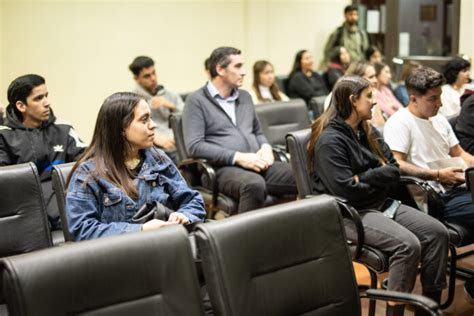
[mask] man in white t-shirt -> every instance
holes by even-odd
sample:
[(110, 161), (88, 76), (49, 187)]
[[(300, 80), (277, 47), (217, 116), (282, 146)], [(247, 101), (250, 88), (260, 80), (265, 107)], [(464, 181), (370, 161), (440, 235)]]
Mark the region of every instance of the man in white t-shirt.
[[(384, 132), (385, 141), (390, 147), (394, 156), (399, 163), (402, 174), (413, 176), (430, 181), (441, 190), (444, 186), (448, 188), (447, 192), (442, 191), (441, 195), (444, 203), (443, 216), (446, 221), (455, 223), (463, 226), (470, 230), (474, 230), (474, 205), (471, 195), (464, 186), (459, 186), (465, 183), (463, 167), (451, 167), (439, 169), (429, 169), (428, 163), (444, 159), (459, 157), (469, 166), (474, 165), (474, 157), (462, 149), (447, 119), (438, 113), (441, 106), (441, 87), (445, 81), (443, 75), (430, 68), (422, 67), (413, 71), (406, 81), (406, 85), (409, 95), (409, 104), (407, 108), (401, 109), (389, 118), (385, 125)], [(473, 297), (473, 283), (471, 279), (466, 284), (466, 290)]]

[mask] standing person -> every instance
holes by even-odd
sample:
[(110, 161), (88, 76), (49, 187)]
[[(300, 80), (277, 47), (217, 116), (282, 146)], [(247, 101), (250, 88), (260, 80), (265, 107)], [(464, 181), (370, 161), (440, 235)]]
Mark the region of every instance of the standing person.
[(232, 47), (219, 47), (214, 50), (210, 57), (210, 69), (211, 79), (201, 88), (187, 97), (182, 119), (185, 144), (188, 151), (192, 157), (207, 159), (216, 169), (216, 178), (219, 191), (239, 201), (238, 209), (239, 213), (257, 209), (263, 206), (267, 194), (279, 196), (290, 194), (296, 194), (296, 183), (289, 164), (274, 160), (272, 149), (262, 131), (251, 97), (247, 91), (239, 89), (242, 85), (245, 74), (243, 57), (240, 50)]
[(249, 92), (253, 100), (254, 104), (259, 104), (278, 101), (288, 101), (289, 99), (280, 89), (276, 81), (274, 69), (273, 65), (269, 62), (264, 60), (260, 60), (254, 63), (253, 70), (253, 79), (252, 90)]
[(309, 107), (312, 98), (314, 97), (327, 95), (329, 92), (323, 77), (313, 70), (314, 60), (310, 52), (306, 50), (300, 50), (295, 57), (293, 67), (288, 79), (288, 93), (290, 98), (302, 98)]
[(49, 222), (52, 230), (60, 230), (61, 226), (58, 208), (54, 191), (52, 187), (51, 172), (53, 165), (76, 161), (86, 148), (86, 144), (81, 141), (78, 135), (71, 125), (55, 116), (50, 105), (49, 94), (44, 78), (35, 74), (28, 74), (17, 78), (11, 83), (8, 89), (8, 102), (5, 125), (0, 127), (0, 165), (11, 165), (29, 162), (34, 162), (39, 172)]
[[(127, 92), (113, 94), (105, 100), (99, 112), (91, 144), (82, 157), (73, 167), (68, 183), (68, 191), (66, 197), (66, 207), (70, 233), (76, 241), (139, 231), (153, 230), (168, 225), (202, 222), (205, 216), (203, 201), (199, 193), (189, 188), (172, 162), (162, 151), (154, 147), (155, 129), (156, 125), (152, 120), (149, 106), (145, 100), (137, 94)], [(150, 205), (155, 205), (168, 211), (168, 218), (150, 220), (144, 223), (134, 223), (134, 217), (141, 208)]]
[(331, 34), (325, 46), (324, 53), (326, 64), (329, 59), (330, 54), (332, 49), (337, 46), (344, 46), (347, 50), (353, 62), (356, 61), (364, 60), (364, 53), (370, 45), (369, 37), (366, 31), (361, 29), (358, 25), (359, 14), (357, 5), (349, 5), (345, 7), (344, 12), (345, 22), (332, 33)]
[(134, 92), (145, 98), (152, 110), (152, 118), (156, 125), (156, 130), (154, 144), (164, 150), (175, 163), (178, 163), (177, 158), (175, 141), (173, 132), (169, 125), (169, 118), (172, 113), (181, 113), (184, 107), (184, 103), (180, 96), (161, 85), (158, 82), (154, 61), (150, 57), (144, 56), (139, 56), (134, 59), (129, 68), (133, 75), (136, 85)]
[[(448, 250), (448, 231), (439, 221), (419, 211), (388, 198), (390, 191), (399, 180), (400, 171), (397, 163), (380, 134), (373, 130), (367, 120), (371, 119), (374, 102), (373, 89), (368, 80), (355, 76), (342, 77), (334, 88), (332, 105), (324, 114), (313, 123), (311, 136), (308, 148), (308, 159), (315, 191), (343, 197), (359, 212), (364, 230), (364, 244), (375, 248), (389, 254), (390, 258), (388, 285), (389, 290), (411, 293), (415, 284), (418, 269), (420, 265), (423, 294), (440, 303), (441, 293), (446, 284), (446, 269)], [(389, 305), (387, 307), (387, 315), (403, 315), (404, 305)], [(347, 229), (347, 237), (352, 240), (358, 237), (351, 224)], [(426, 315), (421, 311), (417, 311), (415, 315)]]
[(444, 68), (443, 74), (446, 79), (446, 84), (442, 86), (442, 90), (441, 101), (443, 105), (439, 112), (448, 119), (455, 116), (459, 115), (461, 108), (460, 104), (461, 104), (460, 98), (464, 93), (470, 80), (470, 69), (471, 65), (469, 61), (461, 57), (456, 57), (449, 61), (448, 61)]

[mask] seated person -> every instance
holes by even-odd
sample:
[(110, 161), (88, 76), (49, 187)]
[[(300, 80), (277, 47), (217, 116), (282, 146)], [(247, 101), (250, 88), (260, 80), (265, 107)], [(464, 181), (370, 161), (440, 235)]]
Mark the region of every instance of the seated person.
[[(373, 65), (363, 61), (358, 61), (351, 64), (345, 73), (348, 75), (352, 75), (361, 77), (369, 81), (371, 85), (371, 87), (375, 89), (377, 82), (376, 74)], [(375, 104), (372, 110), (372, 118), (369, 122), (378, 129), (382, 131), (385, 120), (379, 107)], [(332, 93), (329, 94), (325, 101), (325, 109), (328, 109), (332, 97)]]
[[(448, 233), (446, 228), (437, 220), (419, 211), (388, 198), (391, 188), (398, 182), (400, 175), (399, 168), (388, 147), (380, 136), (367, 122), (371, 117), (374, 104), (373, 89), (368, 80), (354, 76), (345, 76), (337, 83), (333, 91), (333, 102), (330, 108), (317, 120), (313, 123), (312, 132), (308, 148), (309, 166), (311, 171), (314, 189), (318, 193), (324, 193), (344, 197), (359, 212), (365, 232), (364, 244), (375, 248), (389, 254), (390, 260), (388, 283), (388, 290), (410, 293), (413, 289), (419, 266), (421, 267), (421, 275), (423, 294), (439, 302), (441, 297), (441, 292), (446, 283), (446, 269), (448, 249)], [(387, 315), (403, 315), (404, 305), (389, 305)], [(350, 224), (347, 228), (347, 237), (351, 240), (357, 238), (354, 227)], [(389, 215), (386, 211), (396, 211)]]
[(328, 68), (324, 76), (326, 79), (328, 87), (330, 91), (334, 88), (333, 87), (339, 78), (343, 76), (346, 70), (350, 63), (350, 56), (345, 47), (341, 46), (337, 46), (333, 48), (329, 57), (330, 58)]
[[(406, 80), (406, 84), (410, 99), (408, 107), (400, 110), (386, 122), (384, 132), (385, 139), (400, 166), (402, 174), (413, 176), (429, 181), (436, 190), (440, 192), (444, 204), (443, 213), (444, 220), (463, 226), (470, 230), (474, 230), (474, 204), (470, 193), (463, 185), (465, 181), (463, 167), (457, 162), (450, 167), (435, 169), (429, 168), (429, 163), (441, 160), (456, 157), (469, 166), (474, 164), (474, 157), (462, 149), (447, 119), (437, 112), (442, 106), (441, 102), (442, 86), (445, 81), (443, 75), (430, 68), (421, 67), (413, 71)], [(473, 298), (472, 283), (468, 283), (466, 289)]]
[(461, 109), (460, 104), (460, 99), (464, 92), (469, 86), (470, 78), (470, 62), (460, 57), (456, 57), (445, 64), (443, 73), (446, 79), (446, 83), (442, 87), (442, 93), (441, 97), (442, 107), (439, 111), (442, 115), (448, 118), (459, 115)]
[(404, 106), (397, 100), (392, 91), (389, 87), (391, 78), (391, 72), (389, 66), (382, 63), (378, 63), (374, 65), (376, 73), (377, 81), (375, 97), (378, 105), (381, 110), (386, 116), (387, 118), (391, 116), (398, 110)]
[(0, 125), (3, 125), (4, 123), (4, 108), (2, 104), (0, 102)]
[[(151, 230), (174, 224), (187, 224), (204, 221), (205, 213), (203, 201), (199, 193), (190, 189), (170, 159), (160, 150), (154, 147), (155, 131), (156, 125), (152, 120), (149, 106), (141, 96), (133, 93), (115, 93), (106, 99), (99, 112), (91, 144), (79, 161), (74, 165), (68, 185), (66, 200), (67, 218), (71, 235), (76, 241), (114, 235), (143, 230)], [(157, 202), (173, 211), (167, 221), (154, 219), (142, 224), (132, 222), (132, 217), (144, 204)]]
[(288, 94), (290, 98), (303, 98), (308, 106), (312, 97), (323, 96), (329, 93), (323, 78), (317, 72), (313, 71), (314, 60), (310, 52), (306, 50), (301, 50), (296, 54), (293, 67), (288, 80)]
[(177, 158), (175, 142), (173, 131), (169, 126), (169, 118), (172, 113), (181, 113), (184, 106), (184, 102), (178, 94), (173, 92), (158, 84), (154, 61), (150, 58), (146, 56), (139, 56), (134, 59), (129, 68), (133, 75), (137, 85), (134, 92), (142, 96), (147, 101), (151, 108), (152, 114), (152, 118), (156, 125), (155, 141), (155, 145), (164, 150), (169, 157), (176, 163), (178, 163)]
[(366, 49), (364, 53), (365, 55), (365, 59), (368, 63), (372, 64), (381, 63), (383, 62), (383, 57), (381, 52), (378, 47), (374, 46), (370, 46), (370, 47)]
[(282, 92), (281, 92), (275, 78), (274, 67), (270, 62), (263, 60), (259, 60), (254, 64), (253, 69), (253, 79), (252, 90), (249, 92), (255, 105), (259, 104), (272, 102), (279, 101), (287, 101), (290, 99)]
[(417, 62), (413, 61), (405, 61), (404, 65), (403, 66), (400, 81), (394, 92), (394, 94), (397, 99), (404, 107), (408, 106), (409, 100), (409, 98), (407, 90), (405, 84), (405, 82), (408, 77), (413, 70), (421, 66), (421, 64)]
[(210, 72), (212, 79), (201, 88), (193, 93), (187, 98), (182, 118), (184, 138), (187, 150), (192, 157), (206, 159), (216, 167), (217, 186), (219, 191), (239, 201), (238, 213), (257, 209), (263, 206), (267, 194), (278, 195), (296, 194), (296, 187), (294, 178), (289, 164), (274, 160), (272, 149), (262, 132), (251, 97), (247, 91), (238, 89), (242, 86), (245, 71), (243, 66), (244, 61), (240, 50), (230, 47), (219, 47), (213, 51), (210, 57)]
[(456, 134), (459, 139), (460, 144), (463, 149), (472, 155), (474, 155), (474, 90), (470, 93), (465, 93), (461, 99), (462, 105), (460, 114), (456, 122), (455, 129)]
[(52, 187), (51, 172), (53, 165), (76, 161), (86, 148), (86, 144), (80, 140), (77, 133), (69, 123), (55, 117), (50, 105), (48, 91), (43, 77), (33, 74), (29, 74), (17, 78), (11, 83), (8, 89), (8, 102), (5, 125), (0, 127), (0, 166), (19, 164), (29, 162), (34, 162), (39, 174), (49, 222), (51, 230), (60, 230), (61, 226), (56, 197)]

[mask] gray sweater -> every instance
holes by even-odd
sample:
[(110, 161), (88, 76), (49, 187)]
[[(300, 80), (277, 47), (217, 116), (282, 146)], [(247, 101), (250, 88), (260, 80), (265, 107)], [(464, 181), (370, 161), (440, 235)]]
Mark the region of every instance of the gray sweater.
[(230, 118), (216, 101), (212, 98), (205, 85), (187, 97), (182, 117), (184, 137), (186, 148), (191, 157), (207, 159), (211, 164), (218, 165), (232, 165), (233, 159), (236, 152), (250, 153), (254, 153), (258, 151), (262, 145), (268, 143), (267, 139), (263, 135), (260, 123), (255, 112), (253, 103), (250, 95), (247, 91), (239, 90), (239, 96), (236, 102), (236, 119), (237, 125), (233, 124)]

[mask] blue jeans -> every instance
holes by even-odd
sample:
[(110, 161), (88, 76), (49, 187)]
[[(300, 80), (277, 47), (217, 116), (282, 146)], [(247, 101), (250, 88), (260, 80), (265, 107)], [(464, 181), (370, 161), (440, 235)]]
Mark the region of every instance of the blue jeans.
[(456, 188), (452, 190), (441, 195), (442, 199), (444, 203), (444, 219), (448, 222), (456, 223), (464, 227), (474, 229), (474, 204), (472, 198), (471, 193), (464, 188)]

